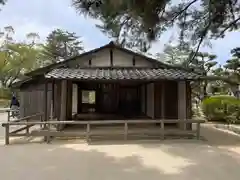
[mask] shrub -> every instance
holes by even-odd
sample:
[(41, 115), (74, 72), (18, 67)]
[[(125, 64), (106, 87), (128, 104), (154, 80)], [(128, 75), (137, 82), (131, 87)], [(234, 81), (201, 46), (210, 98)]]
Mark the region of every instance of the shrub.
[(236, 123), (240, 121), (240, 100), (232, 96), (223, 95), (220, 95), (216, 96), (212, 96), (207, 98), (203, 100), (202, 105), (202, 109), (204, 114), (208, 120), (213, 121), (223, 121), (229, 123)]

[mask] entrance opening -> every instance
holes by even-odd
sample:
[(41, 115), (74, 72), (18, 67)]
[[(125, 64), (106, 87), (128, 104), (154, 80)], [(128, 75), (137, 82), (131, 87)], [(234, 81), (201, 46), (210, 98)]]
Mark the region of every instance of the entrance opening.
[(96, 102), (96, 91), (92, 90), (82, 90), (81, 97), (82, 95), (82, 111), (85, 113), (95, 112), (96, 110), (96, 106), (95, 108)]

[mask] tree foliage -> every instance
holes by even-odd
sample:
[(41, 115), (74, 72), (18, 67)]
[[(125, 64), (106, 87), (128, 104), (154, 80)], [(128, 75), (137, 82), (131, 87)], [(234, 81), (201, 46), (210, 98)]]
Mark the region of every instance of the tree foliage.
[(48, 63), (57, 62), (58, 62), (64, 59), (74, 56), (78, 55), (84, 49), (83, 46), (82, 41), (80, 41), (78, 35), (77, 37), (75, 33), (67, 32), (69, 31), (64, 31), (60, 29), (55, 29), (57, 30), (53, 30), (48, 36), (46, 40), (46, 42), (43, 46), (43, 53), (42, 53), (44, 58), (50, 62)]
[(2, 86), (6, 87), (10, 85), (16, 80), (22, 76), (26, 72), (33, 69), (36, 65), (37, 61), (38, 51), (30, 46), (25, 44), (10, 44), (12, 45), (8, 45), (7, 50), (9, 51), (4, 51), (0, 52), (0, 81), (2, 85)]
[(232, 58), (226, 61), (226, 64), (224, 65), (224, 69), (225, 67), (227, 71), (229, 76), (234, 80), (239, 82), (240, 84), (240, 47), (236, 47), (238, 48), (234, 48), (231, 52), (232, 54)]
[(0, 34), (1, 41), (0, 48), (0, 85), (2, 88), (6, 88), (17, 80), (21, 80), (24, 76), (25, 73), (51, 63), (57, 62), (63, 59), (79, 54), (83, 49), (82, 42), (78, 40), (78, 38), (75, 33), (71, 33), (58, 29), (51, 32), (44, 43), (42, 44), (37, 43), (37, 40), (40, 39), (38, 33), (32, 32), (26, 34), (26, 40), (28, 41), (21, 42), (14, 39), (13, 36), (15, 32), (14, 28), (12, 26), (8, 26), (3, 28), (3, 30)]
[[(224, 36), (226, 31), (231, 31), (239, 28), (240, 12), (240, 0), (188, 0), (184, 1), (164, 0), (143, 0), (139, 1), (135, 0), (98, 0), (94, 1), (90, 0), (72, 0), (73, 5), (80, 14), (88, 15), (93, 18), (101, 20), (102, 24), (98, 26), (103, 32), (112, 37), (121, 45), (133, 47), (138, 47), (143, 51), (147, 51), (151, 44), (151, 42), (161, 37), (162, 33), (170, 28), (177, 27), (180, 29), (179, 34), (180, 43), (187, 42), (195, 47), (194, 51), (198, 52), (200, 46), (206, 39), (213, 38), (219, 38)], [(191, 53), (191, 57), (193, 60), (197, 53)]]
[(170, 64), (177, 65), (184, 65), (185, 67), (189, 65), (187, 65), (187, 60), (190, 52), (189, 48), (185, 48), (183, 49), (178, 46), (174, 46), (170, 44), (166, 44), (162, 53), (157, 53), (156, 56), (160, 61), (162, 60)]
[(39, 60), (39, 56), (40, 54), (38, 48), (37, 48), (31, 45), (33, 44), (28, 44), (20, 42), (16, 42), (13, 38), (12, 35), (14, 34), (14, 30), (12, 26), (7, 26), (9, 27), (5, 27), (3, 32), (1, 32), (1, 40), (2, 42), (0, 48), (0, 80), (1, 86), (6, 88), (7, 87), (13, 83), (13, 82), (22, 77), (24, 73), (38, 67)]
[[(191, 68), (192, 70), (205, 76), (211, 76), (213, 75), (224, 79), (228, 78), (235, 82), (240, 82), (239, 73), (240, 64), (239, 66), (239, 60), (237, 57), (239, 52), (239, 48), (236, 48), (231, 51), (232, 55), (231, 59), (226, 61), (225, 65), (219, 65), (217, 61), (217, 57), (216, 55), (204, 52), (198, 52), (193, 60), (189, 61), (188, 56), (192, 51), (190, 47), (186, 45), (183, 49), (181, 46), (168, 44), (164, 49), (162, 54), (156, 54), (160, 61), (164, 61), (171, 64), (176, 65), (187, 68)], [(208, 79), (200, 81), (194, 82), (191, 83), (193, 91), (193, 97), (197, 102), (201, 101), (205, 98), (210, 94), (229, 94), (233, 90), (232, 87), (236, 87), (222, 80), (206, 80)]]
[[(0, 5), (5, 5), (5, 4), (7, 0), (0, 0)], [(0, 8), (0, 10), (1, 10), (1, 9)]]

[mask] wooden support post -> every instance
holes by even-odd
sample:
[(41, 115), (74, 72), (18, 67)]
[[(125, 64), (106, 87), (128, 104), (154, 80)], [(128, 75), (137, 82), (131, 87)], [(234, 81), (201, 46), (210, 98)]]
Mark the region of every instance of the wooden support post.
[(128, 136), (128, 125), (127, 121), (125, 121), (124, 126), (124, 140), (127, 140)]
[(186, 123), (183, 122), (187, 119), (187, 112), (186, 114), (187, 110), (186, 112), (187, 107), (186, 100), (187, 99), (186, 92), (186, 81), (179, 81), (178, 84), (178, 113), (179, 125), (180, 129), (185, 130), (186, 130)]
[(162, 137), (161, 137), (163, 141), (165, 138), (165, 131), (164, 133), (165, 129), (164, 124), (164, 120), (161, 120), (161, 129), (162, 133), (161, 131)]
[(90, 123), (87, 123), (86, 139), (87, 141), (88, 142), (90, 138)]
[(161, 119), (164, 119), (165, 117), (165, 86), (164, 82), (165, 84), (164, 80), (161, 85)]
[[(30, 126), (26, 125), (26, 134), (29, 134), (29, 127)], [(27, 117), (26, 122), (29, 122)]]
[(51, 102), (52, 107), (50, 108), (52, 108), (51, 111), (53, 117), (55, 114), (55, 82), (53, 79), (52, 84), (52, 104)]
[(6, 112), (8, 113), (7, 122), (11, 121), (10, 120), (10, 110)]
[[(40, 122), (43, 122), (42, 118), (43, 119), (42, 115), (41, 114), (40, 117)], [(41, 123), (40, 126), (41, 130), (43, 127), (43, 125)]]
[(9, 124), (6, 124), (5, 129), (5, 145), (8, 145), (9, 143)]
[[(47, 98), (48, 90), (48, 84), (49, 83), (45, 82), (44, 87), (44, 120), (45, 122), (48, 121), (48, 111), (47, 102), (48, 96)], [(44, 136), (44, 141), (47, 141), (47, 136)], [(47, 127), (45, 123), (44, 125), (44, 129), (47, 129)]]
[(50, 116), (51, 122), (53, 119), (53, 115), (54, 117), (53, 113), (54, 105), (54, 83), (52, 80), (52, 91), (51, 98), (50, 111)]
[[(66, 119), (66, 114), (67, 116), (66, 112), (67, 106), (66, 108), (67, 102), (67, 82), (66, 80), (62, 80), (61, 83), (61, 98), (60, 113), (60, 121), (65, 121)], [(65, 126), (61, 124), (59, 128), (58, 126), (58, 130), (60, 130)]]
[(48, 106), (47, 98), (48, 100), (47, 94), (48, 96), (48, 84), (49, 83), (45, 82), (44, 87), (44, 121), (48, 121), (48, 107), (47, 104)]
[(46, 141), (48, 145), (50, 142), (50, 137), (51, 139), (50, 134), (50, 124), (48, 124), (47, 127), (47, 132)]
[(200, 138), (200, 123), (197, 123), (197, 131), (196, 136), (199, 141)]

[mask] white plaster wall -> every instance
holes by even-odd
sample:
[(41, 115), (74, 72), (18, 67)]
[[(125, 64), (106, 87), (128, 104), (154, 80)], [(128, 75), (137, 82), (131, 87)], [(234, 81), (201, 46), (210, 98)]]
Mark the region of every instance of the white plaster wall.
[(126, 53), (119, 50), (114, 49), (113, 52), (113, 66), (117, 66), (130, 67), (132, 66), (132, 57), (131, 55)]
[(68, 63), (70, 67), (76, 67), (76, 65), (79, 65), (81, 67), (89, 67), (89, 60), (91, 60), (92, 67), (96, 66), (97, 67), (110, 66), (110, 54), (109, 49), (103, 49), (96, 53), (95, 53), (80, 57), (75, 60), (73, 60)]
[(104, 49), (94, 54), (92, 60), (92, 66), (98, 66), (96, 67), (106, 66), (104, 67), (108, 66), (111, 66), (110, 57), (110, 50), (108, 49)]
[(76, 59), (76, 63), (75, 61), (74, 65), (78, 64), (80, 67), (88, 67), (89, 65), (89, 61), (91, 58), (91, 56), (87, 56), (80, 58)]
[[(133, 66), (133, 55), (130, 54), (116, 49), (114, 49), (113, 52), (113, 66), (116, 66), (129, 67)], [(135, 59), (135, 66), (138, 67), (152, 67), (152, 63), (145, 59), (141, 57), (136, 56)]]
[(73, 114), (77, 113), (78, 98), (78, 88), (77, 84), (72, 84), (72, 92), (73, 90), (72, 97), (72, 112)]
[[(71, 67), (76, 67), (76, 65), (79, 65), (81, 67), (89, 67), (89, 61), (91, 58), (92, 67), (106, 67), (111, 66), (110, 55), (110, 49), (107, 48), (107, 49), (100, 50), (99, 52), (87, 55), (76, 59), (68, 63), (70, 66)], [(124, 67), (129, 67), (133, 66), (133, 63), (132, 58), (133, 60), (133, 55), (130, 54), (119, 50), (117, 49), (113, 49), (113, 66)], [(137, 56), (135, 58), (135, 66), (138, 67), (151, 67), (154, 65), (153, 64), (144, 58)]]
[(151, 83), (147, 85), (147, 114), (146, 112), (147, 116), (154, 118), (154, 85), (155, 84)]
[(153, 67), (153, 64), (147, 60), (143, 58), (139, 57), (135, 57), (135, 66), (138, 67)]
[(186, 119), (187, 115), (186, 117), (186, 82), (184, 81), (179, 81), (178, 84), (178, 118), (181, 119)]

